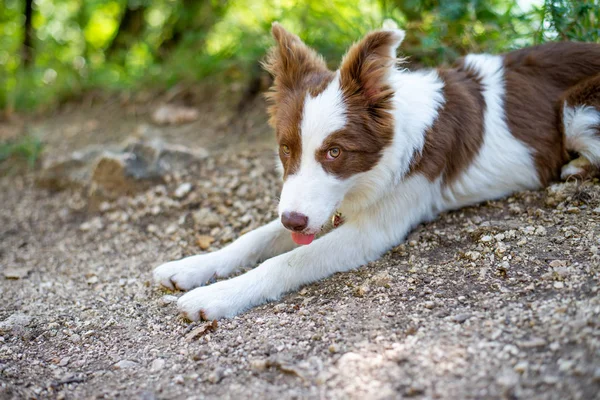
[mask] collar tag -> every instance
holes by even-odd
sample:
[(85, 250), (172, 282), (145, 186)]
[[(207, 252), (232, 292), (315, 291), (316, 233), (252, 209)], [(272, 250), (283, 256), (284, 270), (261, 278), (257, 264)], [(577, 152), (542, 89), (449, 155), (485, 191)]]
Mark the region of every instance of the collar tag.
[(342, 212), (336, 211), (332, 217), (331, 220), (333, 227), (336, 228), (343, 224), (344, 223), (344, 219), (341, 213)]

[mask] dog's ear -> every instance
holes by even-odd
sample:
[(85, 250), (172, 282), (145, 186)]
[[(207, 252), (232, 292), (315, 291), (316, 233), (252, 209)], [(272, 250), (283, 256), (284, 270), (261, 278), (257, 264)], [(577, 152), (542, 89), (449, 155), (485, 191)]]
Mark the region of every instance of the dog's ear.
[(280, 89), (286, 89), (291, 90), (296, 85), (312, 73), (316, 73), (327, 71), (327, 66), (324, 60), (321, 56), (308, 46), (297, 36), (287, 31), (279, 23), (274, 22), (272, 26), (272, 34), (277, 43), (275, 47), (272, 48), (263, 65), (266, 70), (274, 76), (275, 80), (275, 86)]
[(384, 29), (367, 34), (362, 40), (354, 44), (343, 58), (340, 70), (341, 85), (347, 95), (361, 95), (369, 105), (374, 105), (381, 101), (389, 98), (391, 91), (387, 82), (388, 75), (397, 62), (396, 51), (404, 38), (405, 34), (403, 30), (385, 27)]

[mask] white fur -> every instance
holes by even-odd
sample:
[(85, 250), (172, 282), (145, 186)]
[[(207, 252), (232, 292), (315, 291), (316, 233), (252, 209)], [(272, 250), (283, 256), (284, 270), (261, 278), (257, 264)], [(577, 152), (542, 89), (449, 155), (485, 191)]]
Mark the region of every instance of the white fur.
[(589, 106), (581, 105), (574, 107), (570, 107), (565, 103), (563, 109), (563, 121), (566, 139), (567, 148), (577, 152), (583, 156), (593, 164), (600, 165), (600, 137), (598, 134), (600, 131), (600, 112), (594, 108)]
[[(288, 232), (278, 220), (243, 236), (232, 244), (214, 253), (192, 257), (160, 266), (155, 271), (155, 279), (165, 286), (187, 289), (202, 285), (214, 275), (225, 277), (238, 269), (267, 259), (255, 269), (237, 277), (194, 289), (178, 299), (178, 307), (191, 319), (199, 319), (201, 313), (208, 319), (234, 316), (249, 308), (274, 299), (307, 283), (327, 277), (336, 272), (346, 271), (378, 258), (391, 247), (399, 243), (416, 224), (434, 218), (439, 212), (488, 199), (500, 197), (521, 189), (534, 188), (540, 185), (531, 151), (526, 145), (512, 136), (507, 126), (503, 100), (505, 93), (502, 58), (488, 55), (474, 55), (466, 57), (466, 64), (479, 73), (484, 90), (483, 95), (486, 104), (483, 145), (472, 163), (451, 186), (446, 186), (440, 178), (432, 182), (420, 174), (407, 175), (411, 160), (423, 150), (426, 131), (431, 127), (444, 103), (443, 83), (435, 71), (413, 73), (405, 71), (389, 70), (388, 80), (395, 90), (393, 116), (396, 123), (393, 141), (374, 168), (346, 179), (340, 179), (327, 174), (315, 159), (315, 152), (329, 135), (345, 125), (345, 110), (337, 77), (322, 94), (314, 98), (307, 96), (301, 125), (302, 155), (299, 171), (288, 177), (283, 188), (279, 210), (301, 212), (309, 217), (309, 231), (317, 232), (335, 209), (339, 208), (345, 216), (345, 223), (307, 246), (295, 247)], [(567, 139), (573, 148), (580, 151), (592, 148), (595, 156), (600, 155), (600, 145), (590, 128), (600, 117), (585, 108), (574, 110), (565, 108)], [(398, 45), (404, 35), (398, 33)]]
[(449, 208), (455, 208), (489, 199), (501, 198), (517, 190), (538, 188), (540, 184), (531, 151), (527, 146), (512, 135), (506, 123), (506, 116), (504, 110), (504, 103), (505, 89), (502, 56), (483, 55), (468, 55), (465, 60), (465, 65), (469, 66), (479, 73), (483, 90), (483, 95), (486, 106), (484, 117), (484, 136), (483, 145), (469, 168), (452, 184), (443, 191), (444, 198)]
[(351, 180), (341, 180), (326, 172), (314, 156), (321, 147), (325, 139), (334, 132), (343, 128), (346, 124), (346, 108), (343, 101), (343, 96), (340, 87), (338, 74), (325, 90), (314, 98), (307, 94), (304, 104), (300, 130), (301, 134), (302, 152), (299, 170), (287, 178), (283, 186), (279, 206), (279, 216), (285, 212), (293, 212), (302, 214), (308, 217), (307, 233), (317, 233), (328, 220), (338, 206), (351, 184)]

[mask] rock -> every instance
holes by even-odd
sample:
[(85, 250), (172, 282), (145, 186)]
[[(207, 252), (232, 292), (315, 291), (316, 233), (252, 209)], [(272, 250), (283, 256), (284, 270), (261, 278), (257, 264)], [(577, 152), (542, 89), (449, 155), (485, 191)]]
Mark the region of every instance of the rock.
[(564, 287), (564, 282), (560, 281), (556, 281), (558, 282), (554, 282), (553, 287), (556, 289), (563, 289)]
[(198, 119), (199, 115), (198, 110), (188, 107), (177, 105), (167, 104), (163, 104), (156, 109), (152, 114), (151, 118), (154, 123), (160, 125), (178, 125), (192, 122)]
[(494, 238), (490, 235), (484, 235), (480, 237), (479, 241), (483, 243), (490, 243), (493, 239)]
[(188, 182), (185, 182), (178, 186), (174, 193), (175, 197), (180, 199), (186, 197), (192, 189), (192, 184)]
[(176, 303), (178, 299), (176, 296), (170, 295), (165, 295), (161, 297), (160, 302), (161, 305), (168, 305), (174, 303)]
[(119, 369), (120, 370), (137, 368), (139, 364), (133, 361), (129, 360), (122, 360), (113, 365), (114, 370), (115, 369)]
[(267, 369), (268, 365), (268, 360), (264, 359), (256, 359), (250, 361), (250, 366), (252, 370), (259, 372), (261, 372)]
[(208, 209), (201, 209), (196, 211), (191, 215), (196, 225), (200, 227), (204, 227), (211, 228), (216, 227), (221, 225), (221, 218), (215, 213)]
[(462, 313), (463, 314), (458, 314), (452, 317), (452, 320), (458, 323), (463, 323), (472, 316), (470, 314)]
[(433, 309), (435, 306), (435, 302), (431, 301), (427, 301), (424, 303), (424, 307), (428, 309)]
[(334, 354), (339, 352), (340, 350), (340, 349), (339, 345), (335, 344), (331, 344), (328, 349), (330, 353)]
[(207, 235), (196, 235), (196, 242), (199, 247), (203, 250), (207, 250), (214, 241), (214, 237)]
[(173, 380), (175, 384), (184, 384), (184, 377), (181, 375), (176, 375)]
[[(209, 153), (204, 149), (191, 149), (181, 146), (164, 143), (160, 138), (141, 137), (130, 137), (121, 146), (93, 146), (77, 151), (62, 159), (51, 162), (44, 166), (36, 181), (39, 186), (55, 190), (60, 190), (72, 187), (79, 187), (87, 189), (88, 196), (92, 200), (92, 209), (97, 209), (105, 200), (133, 194), (145, 190), (154, 183), (162, 182), (167, 174), (181, 170), (207, 157)], [(178, 192), (183, 198), (191, 189), (191, 184), (183, 184), (178, 188)]]
[(6, 319), (4, 321), (0, 321), (0, 332), (7, 332), (14, 331), (22, 329), (30, 324), (33, 319), (33, 317), (20, 313), (16, 313), (11, 315)]
[(150, 368), (153, 372), (159, 371), (163, 369), (166, 363), (164, 359), (160, 358), (158, 358), (153, 361)]
[(68, 365), (70, 361), (70, 357), (64, 357), (59, 361), (58, 365), (62, 367), (64, 367)]
[(10, 267), (3, 270), (3, 274), (6, 279), (20, 279), (24, 278), (28, 275), (31, 270), (31, 268), (27, 267), (16, 267), (10, 268)]
[(207, 378), (209, 382), (213, 383), (214, 384), (218, 383), (223, 379), (224, 375), (224, 369), (222, 368), (216, 368), (214, 371), (209, 374)]
[(518, 347), (527, 349), (530, 348), (542, 347), (547, 345), (547, 341), (541, 338), (532, 338), (530, 339), (525, 341), (521, 341), (517, 342)]

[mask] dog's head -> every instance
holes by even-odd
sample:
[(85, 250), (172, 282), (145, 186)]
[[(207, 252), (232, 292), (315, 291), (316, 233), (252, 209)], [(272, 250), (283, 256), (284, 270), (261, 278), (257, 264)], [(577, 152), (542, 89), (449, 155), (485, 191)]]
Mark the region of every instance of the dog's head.
[(269, 94), (271, 123), (276, 132), (284, 181), (279, 207), (279, 214), (285, 227), (293, 232), (292, 236), (298, 244), (308, 244), (327, 222), (360, 177), (373, 169), (381, 159), (383, 152), (392, 143), (394, 128), (391, 112), (394, 93), (387, 80), (395, 65), (397, 48), (404, 36), (404, 32), (397, 29), (386, 29), (369, 33), (362, 40), (351, 47), (337, 71), (330, 71), (322, 57), (303, 43), (300, 38), (275, 23), (271, 29), (277, 44), (271, 51), (264, 65), (274, 78), (274, 84)]

